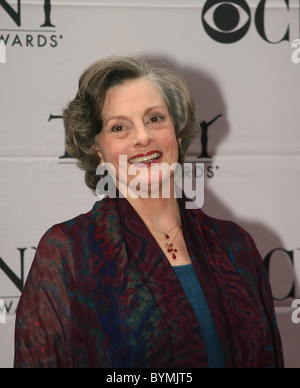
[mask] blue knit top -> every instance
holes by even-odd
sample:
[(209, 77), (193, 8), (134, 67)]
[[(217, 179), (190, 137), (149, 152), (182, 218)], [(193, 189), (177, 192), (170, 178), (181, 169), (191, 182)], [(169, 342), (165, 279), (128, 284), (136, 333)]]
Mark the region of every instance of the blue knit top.
[(192, 263), (187, 265), (173, 267), (176, 274), (186, 295), (189, 300), (197, 318), (202, 331), (207, 355), (209, 368), (224, 368), (224, 359), (218, 334), (208, 305), (200, 283)]

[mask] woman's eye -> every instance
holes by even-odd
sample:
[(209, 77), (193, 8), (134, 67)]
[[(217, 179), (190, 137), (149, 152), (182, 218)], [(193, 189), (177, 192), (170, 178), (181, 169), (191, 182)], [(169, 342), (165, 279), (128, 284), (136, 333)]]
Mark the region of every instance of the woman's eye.
[(112, 132), (118, 133), (122, 132), (127, 128), (123, 125), (119, 124), (115, 125), (112, 127)]
[(149, 121), (152, 123), (157, 123), (161, 122), (164, 118), (164, 116), (158, 114), (153, 116), (152, 116)]

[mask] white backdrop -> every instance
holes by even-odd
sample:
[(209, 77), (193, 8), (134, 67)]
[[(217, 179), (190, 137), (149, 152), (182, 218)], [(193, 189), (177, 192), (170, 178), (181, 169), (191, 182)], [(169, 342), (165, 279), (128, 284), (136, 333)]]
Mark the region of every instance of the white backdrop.
[[(54, 224), (64, 221), (90, 209), (97, 199), (84, 184), (83, 174), (71, 159), (61, 157), (65, 154), (63, 124), (60, 117), (66, 102), (75, 96), (79, 76), (86, 67), (96, 60), (112, 54), (134, 54), (179, 67), (185, 74), (193, 89), (197, 104), (199, 121), (208, 123), (218, 115), (223, 115), (209, 127), (207, 153), (212, 159), (197, 159), (205, 150), (199, 137), (190, 150), (189, 159), (206, 161), (206, 192), (204, 210), (210, 215), (236, 221), (252, 234), (267, 265), (275, 299), (278, 319), (282, 336), (287, 367), (300, 367), (300, 325), (292, 322), (292, 301), (299, 298), (300, 264), (300, 142), (299, 119), (300, 84), (300, 50), (292, 46), (294, 40), (300, 37), (300, 0), (114, 0), (74, 1), (20, 0), (0, 2), (0, 35), (6, 44), (6, 62), (0, 64), (0, 301), (0, 339), (0, 367), (12, 367), (13, 356), (14, 315), (24, 282), (29, 271), (36, 247), (43, 233)], [(5, 62), (4, 52), (0, 50), (0, 62)]]

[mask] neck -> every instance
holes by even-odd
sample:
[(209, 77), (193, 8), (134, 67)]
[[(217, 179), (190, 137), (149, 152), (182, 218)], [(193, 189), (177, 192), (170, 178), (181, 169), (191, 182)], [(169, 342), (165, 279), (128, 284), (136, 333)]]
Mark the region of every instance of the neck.
[(148, 227), (158, 230), (163, 232), (168, 230), (177, 224), (180, 220), (180, 213), (178, 204), (177, 200), (174, 196), (173, 198), (138, 198), (136, 199), (128, 198), (128, 201), (137, 212), (143, 220)]

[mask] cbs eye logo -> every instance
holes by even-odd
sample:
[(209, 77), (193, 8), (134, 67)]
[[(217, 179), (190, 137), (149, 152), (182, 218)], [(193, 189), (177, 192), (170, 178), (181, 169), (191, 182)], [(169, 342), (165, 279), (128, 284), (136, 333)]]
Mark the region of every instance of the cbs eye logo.
[(251, 12), (249, 7), (244, 0), (233, 0), (229, 1), (219, 0), (208, 0), (204, 7), (202, 15), (202, 19), (204, 27), (208, 35), (215, 40), (221, 43), (235, 43), (244, 37), (247, 33), (250, 27), (251, 21)]
[[(227, 44), (235, 43), (242, 39), (247, 33), (251, 24), (251, 12), (250, 8), (245, 0), (208, 0), (205, 4), (202, 13), (202, 21), (205, 31), (211, 38), (220, 43)], [(265, 28), (266, 0), (260, 0), (260, 1), (255, 12), (255, 25), (258, 33), (267, 43), (276, 44), (285, 41), (289, 41), (289, 25), (284, 36), (280, 41), (271, 41), (267, 36)], [(289, 0), (284, 0), (288, 12), (289, 10)]]

